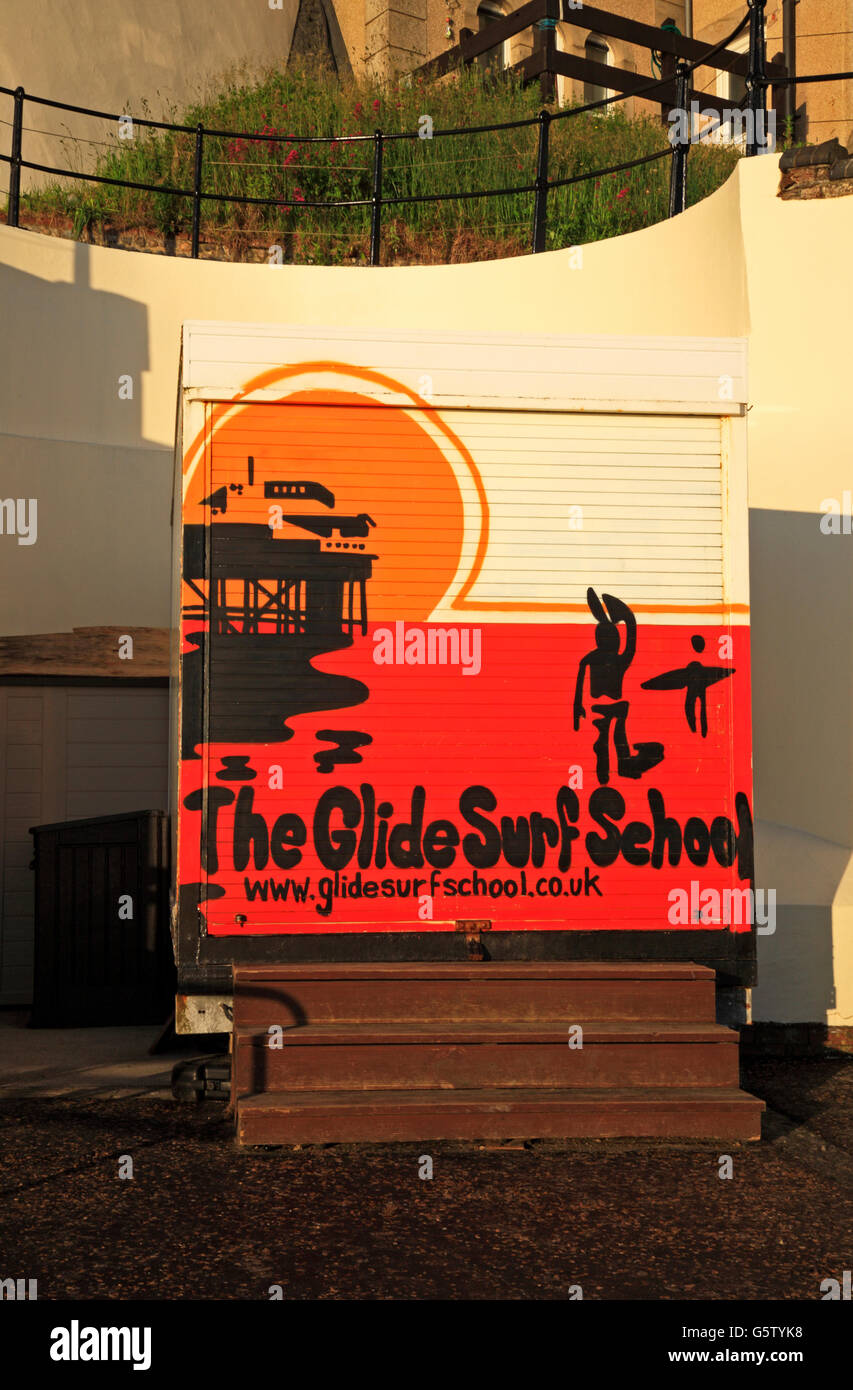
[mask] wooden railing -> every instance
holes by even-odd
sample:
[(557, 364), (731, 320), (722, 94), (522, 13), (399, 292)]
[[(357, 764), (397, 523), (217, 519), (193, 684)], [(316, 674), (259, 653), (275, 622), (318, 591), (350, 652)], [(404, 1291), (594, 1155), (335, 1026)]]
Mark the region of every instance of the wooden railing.
[[(664, 119), (676, 103), (676, 67), (679, 59), (694, 67), (707, 66), (748, 78), (750, 74), (750, 55), (699, 41), (664, 28), (658, 28), (584, 3), (581, 8), (573, 8), (568, 0), (532, 0), (501, 20), (490, 23), (479, 34), (463, 28), (458, 44), (416, 69), (414, 75), (433, 80), (474, 61), (525, 31), (534, 28), (534, 52), (506, 68), (527, 82), (538, 79), (543, 100), (553, 100), (558, 75), (630, 96), (649, 86), (649, 75), (580, 57), (557, 48), (556, 23), (572, 25), (601, 36), (619, 39), (661, 56), (661, 83), (654, 95)], [(764, 62), (764, 77), (771, 90), (771, 104), (783, 118), (787, 113), (789, 87), (782, 82), (789, 76), (785, 64), (778, 59)], [(689, 87), (688, 100), (699, 100), (702, 108), (721, 113), (732, 108), (732, 101)], [(763, 10), (763, 3), (751, 5), (750, 10)]]

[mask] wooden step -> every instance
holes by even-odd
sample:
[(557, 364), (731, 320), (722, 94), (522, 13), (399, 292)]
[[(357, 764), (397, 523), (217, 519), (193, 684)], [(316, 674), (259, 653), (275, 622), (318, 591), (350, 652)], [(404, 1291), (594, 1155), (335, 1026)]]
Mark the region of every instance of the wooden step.
[(764, 1103), (734, 1088), (696, 1089), (647, 1088), (595, 1090), (495, 1090), (335, 1093), (264, 1094), (239, 1102), (237, 1122), (238, 1141), (245, 1145), (403, 1141), (637, 1137), (745, 1141), (758, 1139)]
[(667, 1021), (582, 1021), (583, 1047), (569, 1047), (568, 1028), (517, 1022), (437, 1022), (429, 1023), (309, 1024), (284, 1031), (281, 1047), (270, 1046), (270, 1034), (264, 1029), (235, 1031), (233, 1042), (234, 1094), (239, 1098), (263, 1092), (470, 1089), (497, 1086), (507, 1088), (736, 1087), (738, 1083), (738, 1034), (718, 1024)]
[(714, 971), (691, 963), (531, 962), (508, 963), (448, 963), (255, 966), (235, 968), (234, 1021), (236, 1029), (311, 1023), (411, 1022), (440, 1020), (542, 1022), (565, 1026), (583, 1020), (630, 1020), (715, 1021)]
[[(759, 1137), (762, 1103), (738, 1090), (738, 1034), (714, 1022), (714, 971), (691, 963), (606, 962), (465, 962), (459, 963), (285, 965), (235, 968), (232, 1082), (239, 1140), (244, 1144), (355, 1141), (617, 1136), (752, 1139)], [(269, 1046), (271, 1025), (282, 1027), (282, 1047)], [(583, 1047), (569, 1046), (573, 1024), (583, 1029)]]

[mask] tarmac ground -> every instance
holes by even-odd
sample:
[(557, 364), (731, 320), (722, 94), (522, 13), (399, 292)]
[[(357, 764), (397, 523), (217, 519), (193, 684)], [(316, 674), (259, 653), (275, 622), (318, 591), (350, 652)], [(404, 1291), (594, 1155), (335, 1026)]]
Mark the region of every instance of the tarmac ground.
[[(268, 1300), (276, 1284), (287, 1300), (565, 1300), (578, 1284), (587, 1300), (820, 1300), (821, 1282), (853, 1267), (853, 1055), (829, 1051), (814, 1059), (747, 1061), (742, 1084), (769, 1104), (761, 1143), (728, 1146), (733, 1177), (720, 1178), (722, 1147), (717, 1143), (638, 1141), (535, 1141), (523, 1147), (453, 1143), (313, 1146), (240, 1151), (222, 1100), (180, 1105), (167, 1089), (174, 1056), (147, 1056), (158, 1029), (72, 1030), (78, 1037), (27, 1029), (7, 1013), (0, 1023), (0, 1277), (38, 1279), (38, 1299)], [(422, 1178), (424, 1154), (432, 1158), (433, 1178)]]

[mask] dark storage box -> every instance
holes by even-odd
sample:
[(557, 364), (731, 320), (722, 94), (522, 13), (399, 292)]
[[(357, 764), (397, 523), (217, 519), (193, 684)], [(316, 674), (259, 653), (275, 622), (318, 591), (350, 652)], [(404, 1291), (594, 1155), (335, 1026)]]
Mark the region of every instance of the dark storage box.
[(112, 1025), (165, 1022), (174, 1006), (175, 974), (169, 927), (169, 842), (167, 813), (160, 811), (143, 811), (32, 827), (35, 847), (35, 968), (32, 1027)]

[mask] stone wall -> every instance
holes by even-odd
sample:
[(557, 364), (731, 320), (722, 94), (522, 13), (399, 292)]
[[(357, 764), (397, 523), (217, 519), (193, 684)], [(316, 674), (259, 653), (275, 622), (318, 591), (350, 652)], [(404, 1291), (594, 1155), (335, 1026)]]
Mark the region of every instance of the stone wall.
[(780, 176), (779, 195), (783, 200), (805, 200), (850, 195), (853, 191), (853, 158), (837, 139), (832, 139), (817, 146), (804, 146), (785, 151), (780, 160)]

